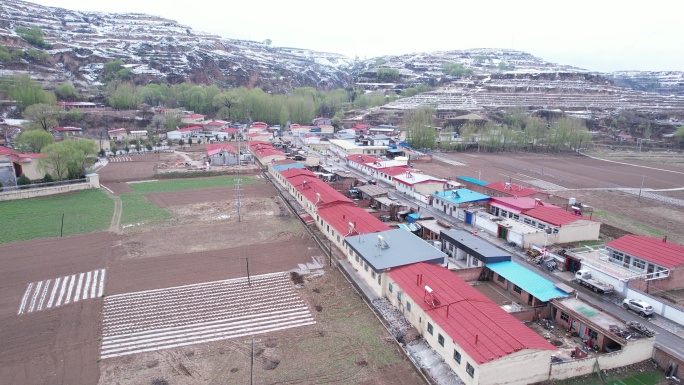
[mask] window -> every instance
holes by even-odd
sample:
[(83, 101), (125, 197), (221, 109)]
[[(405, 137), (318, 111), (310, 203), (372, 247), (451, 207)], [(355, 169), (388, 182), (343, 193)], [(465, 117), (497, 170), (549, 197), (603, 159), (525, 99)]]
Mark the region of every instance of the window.
[(638, 259), (634, 258), (632, 261), (632, 266), (636, 268), (641, 270), (645, 270), (645, 261)]
[(443, 348), (444, 344), (444, 337), (440, 334), (438, 334), (438, 342)]
[(371, 271), (371, 276), (374, 280), (376, 277), (376, 273), (373, 271)]
[(433, 326), (429, 321), (427, 324), (427, 329), (428, 333), (433, 334)]
[(454, 349), (453, 358), (456, 362), (460, 364), (461, 362), (461, 353)]
[(369, 270), (369, 266), (365, 263), (364, 264), (364, 268), (366, 272)]
[(407, 301), (406, 306), (407, 311), (410, 312), (411, 310), (411, 303)]
[(517, 294), (521, 294), (522, 293), (522, 289), (519, 286), (515, 285), (514, 286), (514, 292), (519, 293)]
[(391, 283), (389, 283), (388, 288), (389, 292), (391, 293), (393, 290), (393, 284)]
[(518, 221), (520, 220), (520, 216), (516, 214), (515, 213), (512, 217), (513, 219)]
[(466, 370), (467, 373), (472, 377), (474, 377), (474, 367), (469, 363), (467, 363)]
[(341, 236), (337, 235), (337, 240), (338, 244), (340, 241), (340, 237)]
[(569, 322), (569, 315), (563, 312), (561, 312), (560, 317), (560, 319), (566, 322)]
[(378, 284), (381, 285), (381, 274), (378, 274), (377, 279)]
[(397, 298), (400, 303), (401, 303), (402, 297), (402, 292), (398, 292), (397, 294)]
[(497, 277), (498, 282), (503, 283), (507, 282), (506, 281), (506, 280), (503, 276), (499, 275), (498, 274), (498, 279)]
[(591, 338), (595, 343), (598, 338), (598, 334), (597, 332), (592, 330), (593, 329), (588, 329), (588, 334), (589, 338)]

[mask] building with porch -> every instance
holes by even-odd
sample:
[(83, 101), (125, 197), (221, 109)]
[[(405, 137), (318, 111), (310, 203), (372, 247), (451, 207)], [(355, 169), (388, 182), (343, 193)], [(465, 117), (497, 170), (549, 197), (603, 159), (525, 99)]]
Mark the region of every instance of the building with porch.
[(465, 207), (466, 208), (473, 205), (481, 205), (489, 201), (490, 197), (484, 194), (479, 193), (465, 188), (449, 190), (432, 194), (432, 207), (442, 211), (448, 215), (463, 221), (467, 221)]
[(490, 277), (491, 281), (493, 282), (519, 301), (521, 304), (534, 307), (546, 306), (551, 299), (568, 297), (568, 293), (560, 289), (552, 282), (546, 279), (513, 261), (509, 260), (487, 264), (486, 268), (491, 272)]
[(420, 262), (426, 262), (432, 264), (444, 264), (446, 255), (439, 250), (433, 247), (420, 238), (402, 229), (389, 229), (373, 233), (362, 233), (347, 237), (345, 241), (344, 249), (351, 265), (359, 271), (359, 275), (363, 278), (379, 297), (384, 294), (383, 288), (384, 282), (383, 276), (388, 271), (394, 268)]
[(415, 173), (407, 169), (404, 173), (393, 176), (394, 185), (397, 191), (398, 192), (425, 203), (429, 203), (431, 195), (443, 191), (447, 182), (446, 180), (428, 175)]
[(505, 383), (510, 385), (535, 383), (548, 380), (551, 357), (557, 352), (556, 348), (462, 279), (442, 266), (426, 263), (416, 263), (391, 269), (387, 274), (384, 294), (393, 305), (402, 311), (405, 317), (423, 336), (425, 340), (466, 385), (490, 385)]
[(449, 261), (462, 268), (476, 267), (493, 263), (507, 261), (511, 261), (511, 254), (497, 247), (480, 237), (470, 232), (459, 229), (450, 229), (442, 231), (439, 238), (442, 243), (442, 249), (449, 257)]
[(223, 143), (214, 143), (206, 146), (207, 155), (209, 162), (211, 166), (217, 166), (234, 165), (238, 164), (238, 155), (236, 149), (231, 145)]
[(625, 235), (606, 244), (605, 247), (609, 262), (630, 270), (635, 273), (630, 286), (645, 292), (675, 290), (684, 289), (684, 246), (669, 242), (665, 239), (634, 235)]

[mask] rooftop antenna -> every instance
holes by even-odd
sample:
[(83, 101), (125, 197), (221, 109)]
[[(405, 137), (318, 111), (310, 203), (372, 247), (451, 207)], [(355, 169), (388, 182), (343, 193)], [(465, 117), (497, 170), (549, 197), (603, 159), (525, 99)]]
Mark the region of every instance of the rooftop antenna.
[(316, 195), (317, 199), (314, 205), (317, 206), (319, 202), (323, 202), (324, 201), (320, 194), (320, 193), (317, 192)]

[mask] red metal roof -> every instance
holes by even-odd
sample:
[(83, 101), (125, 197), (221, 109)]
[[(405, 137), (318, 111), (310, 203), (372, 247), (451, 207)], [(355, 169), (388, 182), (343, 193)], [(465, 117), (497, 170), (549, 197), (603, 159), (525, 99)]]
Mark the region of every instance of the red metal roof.
[(226, 124), (228, 124), (231, 122), (219, 120), (215, 120), (207, 124), (207, 125), (214, 126), (222, 126)]
[(237, 133), (238, 131), (238, 129), (236, 128), (226, 128), (228, 129), (224, 129), (219, 132), (232, 133)]
[(289, 179), (296, 176), (304, 175), (312, 177), (317, 179), (318, 178), (316, 174), (315, 174), (311, 171), (307, 169), (289, 168), (291, 169), (284, 170), (279, 173), (286, 179)]
[(377, 158), (370, 156), (362, 154), (353, 154), (345, 157), (347, 160), (360, 164), (362, 164), (379, 162), (381, 161)]
[(187, 114), (189, 115), (185, 115), (184, 118), (204, 118), (205, 116), (206, 115), (198, 114)]
[(584, 216), (568, 212), (556, 206), (550, 207), (539, 207), (532, 209), (523, 211), (523, 214), (555, 226), (560, 226), (572, 223), (581, 220), (589, 220), (589, 218), (584, 217)]
[[(286, 172), (291, 170), (287, 170), (282, 172), (290, 184), (310, 202), (320, 208), (334, 204), (343, 203), (353, 205), (353, 201), (337, 191), (321, 180), (314, 174), (307, 170), (302, 170), (309, 172), (297, 174)], [(287, 175), (294, 175), (292, 176), (285, 176)]]
[(526, 187), (513, 183), (502, 182), (495, 182), (485, 185), (485, 187), (490, 189), (519, 197), (523, 197), (535, 194), (539, 192), (539, 191)]
[(108, 130), (108, 133), (125, 132), (128, 131), (124, 128), (118, 128), (116, 129)]
[(285, 157), (284, 153), (278, 150), (271, 148), (263, 148), (259, 149), (253, 149), (252, 151), (255, 156), (261, 159), (265, 157), (270, 156), (277, 155)]
[(197, 130), (203, 130), (203, 127), (198, 125), (191, 125), (193, 126), (188, 126), (180, 129), (177, 131), (184, 132), (185, 132)]
[(15, 154), (16, 152), (15, 150), (2, 146), (0, 146), (0, 156), (10, 155), (11, 154)]
[(61, 132), (67, 132), (78, 131), (82, 131), (82, 129), (81, 128), (73, 127), (54, 127), (50, 130)]
[(47, 156), (47, 154), (39, 153), (13, 153), (15, 154), (11, 154), (7, 155), (7, 157), (10, 161), (17, 162), (26, 162), (31, 160), (34, 159), (45, 157)]
[(539, 206), (557, 207), (550, 204), (535, 200), (534, 198), (524, 197), (492, 197), (489, 203), (492, 204), (497, 203), (497, 207), (504, 208), (509, 208), (515, 210), (522, 211), (531, 209), (535, 208)]
[[(415, 303), (423, 309), (445, 333), (473, 359), (479, 364), (489, 362), (516, 352), (528, 349), (539, 350), (557, 350), (554, 346), (505, 311), (462, 279), (441, 266), (422, 262), (393, 269), (388, 274)], [(434, 308), (424, 301), (426, 285), (430, 287), (440, 303)], [(423, 277), (419, 286), (419, 277)]]
[[(317, 212), (325, 222), (329, 223), (335, 230), (345, 236), (373, 233), (383, 231), (390, 230), (390, 227), (363, 209), (359, 207), (351, 205), (338, 203), (333, 205), (319, 208)], [(352, 235), (349, 232), (349, 222), (353, 222), (355, 231)]]
[(355, 125), (351, 127), (351, 129), (358, 130), (366, 129), (367, 128), (372, 127), (368, 124), (358, 123), (360, 124), (355, 124)]
[(668, 268), (674, 268), (684, 264), (684, 246), (677, 244), (664, 241), (664, 239), (633, 235), (626, 235), (606, 244), (607, 247), (617, 250), (659, 265)]
[(236, 150), (233, 146), (229, 144), (220, 143), (216, 143), (214, 144), (210, 144), (205, 147), (207, 152), (208, 156), (211, 156), (219, 153), (223, 151), (231, 152), (232, 153), (237, 154)]
[(389, 167), (386, 167), (377, 169), (378, 171), (386, 174), (392, 176), (400, 175), (401, 174), (405, 174), (406, 172), (412, 170), (405, 166), (393, 166)]

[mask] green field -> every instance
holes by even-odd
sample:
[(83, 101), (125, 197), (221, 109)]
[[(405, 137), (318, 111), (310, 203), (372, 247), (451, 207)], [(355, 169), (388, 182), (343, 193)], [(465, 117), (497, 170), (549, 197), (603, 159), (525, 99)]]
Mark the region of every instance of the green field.
[(145, 194), (191, 190), (198, 189), (235, 186), (237, 179), (241, 179), (241, 184), (244, 185), (264, 183), (264, 181), (251, 177), (247, 177), (223, 176), (225, 177), (205, 178), (195, 178), (185, 179), (165, 180), (152, 182), (136, 183), (129, 184), (136, 194)]
[(630, 370), (628, 371), (619, 373), (613, 372), (607, 372), (601, 379), (597, 374), (560, 381), (556, 381), (555, 385), (640, 385), (654, 385), (666, 381), (664, 374), (659, 371), (652, 371), (640, 373), (634, 370)]
[[(14, 201), (0, 202), (0, 221), (3, 225), (3, 231), (0, 231), (0, 243), (5, 243), (60, 236), (63, 213), (64, 217), (63, 236), (103, 231), (109, 228), (113, 216), (114, 202), (102, 190), (87, 190), (71, 194)], [(122, 206), (121, 224), (123, 228), (155, 225), (171, 218), (171, 214), (168, 210), (158, 207), (147, 201), (143, 194), (179, 191), (231, 186), (235, 185), (237, 177), (227, 176), (223, 177), (169, 180), (130, 184), (133, 192), (120, 195)], [(242, 185), (265, 183), (261, 180), (244, 176), (240, 177)]]
[(114, 208), (114, 203), (102, 190), (86, 190), (71, 194), (23, 200), (0, 202), (0, 222), (4, 226), (0, 234), (0, 243), (14, 242), (40, 238), (59, 237), (62, 223), (62, 216), (64, 216), (63, 236), (102, 231), (109, 228)]

